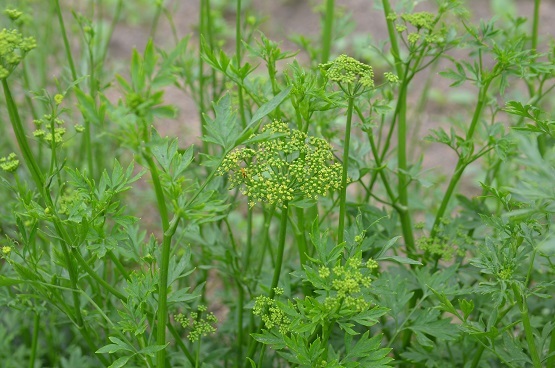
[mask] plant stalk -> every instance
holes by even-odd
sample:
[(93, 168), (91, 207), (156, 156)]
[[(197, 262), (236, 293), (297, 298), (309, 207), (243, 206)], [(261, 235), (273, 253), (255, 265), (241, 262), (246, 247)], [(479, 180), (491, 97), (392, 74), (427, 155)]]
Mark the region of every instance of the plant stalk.
[(348, 98), (347, 117), (345, 133), (343, 157), (343, 162), (341, 186), (339, 203), (340, 209), (339, 213), (338, 236), (338, 244), (343, 244), (345, 227), (346, 207), (347, 176), (348, 168), (349, 153), (351, 130), (353, 110), (354, 108), (354, 96), (349, 96)]
[(541, 368), (542, 366), (538, 351), (537, 350), (533, 333), (533, 329), (530, 322), (530, 316), (529, 318), (528, 308), (525, 297), (520, 292), (517, 285), (513, 283), (512, 287), (519, 309), (521, 313), (522, 321), (531, 359), (535, 368)]
[[(450, 200), (459, 181), (467, 165), (466, 161), (467, 157), (459, 156), (455, 171), (451, 178), (447, 189), (442, 200), (434, 221), (430, 235), (433, 239), (437, 234), (439, 230), (439, 225), (443, 216), (444, 216)], [(485, 105), (487, 96), (487, 91), (491, 82), (490, 78), (482, 87), (479, 95), (479, 99), (475, 109), (469, 129), (466, 135), (466, 140), (468, 141), (472, 139), (483, 109)]]
[(324, 24), (322, 35), (322, 46), (321, 63), (327, 63), (329, 59), (330, 55), (332, 39), (333, 28), (334, 12), (334, 0), (326, 0), (326, 6)]

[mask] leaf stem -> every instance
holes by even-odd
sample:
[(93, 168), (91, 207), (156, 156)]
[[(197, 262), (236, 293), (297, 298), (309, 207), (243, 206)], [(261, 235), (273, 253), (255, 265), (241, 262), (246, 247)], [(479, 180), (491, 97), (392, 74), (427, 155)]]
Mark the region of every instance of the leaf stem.
[(34, 314), (33, 327), (32, 343), (29, 364), (29, 368), (34, 368), (35, 364), (37, 349), (40, 324), (40, 315), (36, 310)]
[(343, 157), (343, 162), (341, 186), (339, 203), (340, 209), (339, 213), (338, 236), (338, 244), (343, 244), (345, 227), (346, 207), (347, 174), (348, 170), (349, 153), (352, 118), (354, 106), (354, 96), (349, 96), (348, 98), (347, 117), (345, 133)]
[[(237, 0), (236, 6), (236, 44), (235, 42), (237, 69), (240, 70), (241, 68), (241, 51), (242, 35), (242, 31), (241, 27), (242, 25), (241, 21), (242, 7), (242, 0)], [(244, 130), (247, 124), (245, 113), (244, 99), (243, 92), (243, 86), (238, 84), (238, 91), (239, 109), (241, 120), (241, 125)]]
[(404, 79), (400, 91), (398, 99), (399, 108), (398, 119), (398, 147), (397, 151), (398, 155), (398, 192), (399, 202), (401, 211), (399, 212), (402, 228), (403, 236), (407, 250), (411, 254), (414, 250), (414, 239), (408, 201), (408, 185), (410, 181), (407, 173), (408, 169), (407, 158), (407, 131), (406, 112), (408, 80)]
[[(157, 166), (152, 158), (152, 154), (149, 148), (146, 146), (143, 156), (147, 162), (151, 175), (156, 196), (157, 204), (162, 224), (163, 236), (160, 262), (159, 267), (158, 299), (157, 322), (157, 345), (166, 345), (167, 300), (168, 288), (168, 271), (172, 238), (179, 221), (174, 221), (171, 229), (170, 226), (168, 211), (164, 194)], [(162, 368), (166, 366), (166, 348), (157, 351), (157, 367)]]
[(325, 63), (328, 62), (330, 55), (332, 39), (333, 28), (334, 12), (334, 0), (327, 0), (326, 3), (325, 15), (324, 24), (322, 35), (322, 46), (321, 63)]
[(535, 368), (541, 368), (542, 366), (538, 351), (537, 350), (533, 333), (533, 329), (531, 325), (525, 296), (521, 294), (520, 290), (516, 284), (513, 284), (512, 287), (515, 297), (518, 306), (521, 313), (522, 321), (530, 355), (532, 359), (533, 364)]
[[(453, 175), (450, 180), (448, 187), (444, 195), (437, 213), (431, 230), (430, 237), (434, 238), (437, 234), (439, 230), (439, 225), (443, 216), (444, 216), (450, 200), (461, 177), (468, 164), (465, 156), (460, 155)], [(479, 121), (486, 102), (487, 92), (492, 79), (490, 77), (480, 89), (478, 102), (475, 109), (471, 123), (466, 135), (466, 141), (470, 141), (473, 137), (474, 132)]]

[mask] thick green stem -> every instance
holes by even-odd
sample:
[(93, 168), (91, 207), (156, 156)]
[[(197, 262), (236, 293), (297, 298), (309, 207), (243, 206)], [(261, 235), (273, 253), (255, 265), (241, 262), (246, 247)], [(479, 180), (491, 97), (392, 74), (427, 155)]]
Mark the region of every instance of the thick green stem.
[(546, 366), (546, 368), (554, 368), (555, 366), (555, 355), (553, 355), (554, 351), (555, 353), (555, 332), (554, 334), (552, 330), (550, 341), (548, 355), (551, 354), (553, 354), (547, 359)]
[[(168, 287), (167, 282), (172, 237), (178, 221), (175, 221), (173, 225), (174, 228), (170, 229), (169, 217), (164, 194), (157, 167), (150, 151), (147, 147), (143, 156), (147, 162), (151, 175), (156, 196), (157, 204), (162, 224), (163, 236), (161, 255), (159, 267), (158, 300), (157, 323), (157, 345), (166, 345), (167, 302)], [(157, 367), (162, 368), (166, 366), (166, 348), (157, 352)]]
[(330, 55), (332, 40), (333, 27), (334, 13), (334, 0), (326, 0), (326, 6), (324, 24), (322, 35), (322, 48), (321, 63), (325, 63), (328, 62)]
[(398, 111), (398, 175), (398, 194), (400, 207), (401, 211), (399, 212), (405, 244), (408, 252), (414, 252), (414, 239), (408, 201), (408, 185), (410, 181), (407, 173), (408, 169), (407, 160), (407, 128), (406, 113), (407, 95), (408, 81), (405, 80), (400, 90), (400, 94), (398, 98), (398, 102), (399, 106)]
[(298, 233), (297, 235), (299, 255), (301, 270), (306, 263), (307, 259), (307, 249), (305, 233), (305, 229), (304, 208), (296, 208), (297, 217), (298, 223)]
[(275, 295), (275, 290), (278, 285), (279, 280), (281, 272), (282, 265), (285, 246), (286, 233), (288, 217), (288, 213), (287, 202), (285, 202), (282, 210), (280, 222), (279, 236), (277, 254), (274, 272), (271, 286), (269, 296), (272, 300)]
[(343, 157), (342, 179), (341, 184), (340, 197), (339, 201), (340, 209), (339, 213), (338, 236), (338, 244), (343, 244), (345, 227), (346, 207), (347, 176), (348, 170), (348, 166), (350, 142), (351, 128), (352, 122), (352, 118), (354, 106), (354, 96), (348, 97), (347, 118), (345, 133)]
[(402, 71), (402, 61), (400, 57), (400, 53), (396, 33), (394, 22), (393, 20), (388, 19), (388, 15), (392, 13), (391, 6), (389, 0), (382, 0), (382, 6), (384, 11), (384, 15), (386, 20), (389, 38), (391, 45), (391, 53), (394, 58), (395, 62), (395, 67), (399, 78), (403, 79)]
[(535, 368), (541, 368), (542, 366), (539, 354), (537, 350), (533, 333), (533, 329), (530, 322), (530, 318), (528, 312), (528, 308), (527, 303), (525, 297), (521, 294), (519, 289), (517, 285), (513, 284), (512, 288), (520, 311), (521, 313), (522, 321), (530, 355)]
[[(269, 298), (273, 299), (276, 293), (275, 290), (278, 286), (282, 265), (285, 246), (286, 233), (288, 218), (288, 213), (287, 202), (285, 202), (281, 215), (279, 233), (277, 254), (272, 281), (269, 292)], [(257, 348), (258, 344), (257, 340), (252, 339), (246, 357), (253, 358)], [(265, 350), (263, 347), (260, 353), (260, 358), (262, 361)], [(254, 329), (253, 333), (258, 333), (262, 326), (261, 324), (259, 327)], [(246, 361), (244, 366), (248, 368), (249, 364), (248, 361)]]
[(534, 3), (534, 9), (533, 24), (532, 28), (531, 47), (533, 51), (537, 51), (539, 23), (540, 17), (539, 11), (540, 13), (540, 8), (541, 0), (535, 0)]
[[(241, 19), (242, 9), (241, 0), (237, 0), (236, 17), (236, 41), (235, 45), (236, 47), (236, 56), (237, 68), (240, 69), (241, 67), (241, 60), (242, 26)], [(244, 102), (243, 89), (242, 85), (238, 85), (239, 112), (240, 114), (242, 126), (243, 130), (246, 127), (247, 123), (246, 119)]]

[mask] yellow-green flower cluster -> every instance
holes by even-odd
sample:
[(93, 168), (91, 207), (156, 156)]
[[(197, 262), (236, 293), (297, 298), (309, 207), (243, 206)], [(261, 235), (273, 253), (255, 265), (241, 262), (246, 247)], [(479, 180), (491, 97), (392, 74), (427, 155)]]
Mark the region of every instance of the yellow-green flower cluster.
[(14, 29), (9, 30), (3, 28), (0, 32), (0, 79), (4, 79), (8, 77), (15, 68), (21, 61), (27, 53), (36, 47), (36, 42), (34, 38), (30, 37), (23, 37), (21, 33)]
[(15, 21), (19, 19), (23, 14), (22, 12), (17, 10), (18, 9), (12, 9), (8, 8), (4, 10), (4, 14), (5, 14), (13, 21)]
[(372, 67), (344, 54), (337, 57), (335, 60), (325, 64), (321, 64), (320, 67), (328, 79), (336, 82), (341, 85), (354, 85), (359, 84), (363, 87), (368, 88), (374, 87), (374, 73)]
[(431, 31), (434, 28), (435, 24), (436, 15), (430, 12), (422, 11), (424, 12), (419, 12), (408, 14), (404, 14), (400, 17), (406, 22), (418, 29), (426, 29)]
[(290, 129), (287, 124), (279, 121), (275, 121), (263, 128), (263, 132), (269, 132), (278, 136), (257, 143), (254, 148), (241, 148), (227, 154), (218, 170), (218, 174), (230, 173), (230, 188), (239, 187), (242, 193), (248, 197), (250, 206), (260, 202), (286, 207), (288, 202), (300, 198), (308, 198), (315, 199), (326, 194), (330, 190), (339, 190), (341, 185), (341, 165), (333, 160), (332, 146), (322, 138), (310, 137), (305, 133), (294, 129)]
[[(409, 14), (404, 14), (400, 16), (394, 13), (389, 14), (387, 19), (396, 22), (395, 27), (398, 33), (403, 33), (407, 31), (406, 40), (409, 45), (413, 46), (420, 42), (428, 44), (439, 44), (444, 41), (445, 29), (436, 30), (437, 17), (435, 14), (423, 11)], [(409, 31), (409, 25), (415, 28), (417, 31)]]
[(400, 82), (399, 78), (396, 74), (389, 72), (385, 72), (384, 74), (384, 78), (390, 83), (394, 84), (398, 84)]
[(0, 168), (5, 171), (8, 172), (15, 172), (17, 169), (20, 163), (15, 153), (11, 153), (6, 157), (4, 157), (0, 158)]
[(291, 321), (286, 315), (284, 311), (277, 305), (276, 306), (276, 301), (266, 296), (261, 295), (261, 296), (256, 297), (255, 302), (253, 309), (253, 314), (260, 316), (263, 322), (266, 329), (269, 330), (275, 327), (281, 332), (279, 333), (286, 334), (290, 329), (290, 325)]
[(328, 310), (332, 311), (338, 308), (342, 305), (350, 309), (358, 311), (363, 311), (370, 308), (370, 303), (363, 298), (363, 290), (370, 287), (372, 280), (369, 274), (370, 270), (377, 268), (377, 262), (370, 258), (365, 264), (359, 256), (354, 256), (346, 260), (344, 264), (339, 263), (329, 271), (329, 267), (321, 267), (319, 270), (319, 276), (331, 283), (331, 288), (336, 293), (326, 298), (324, 305)]
[(443, 229), (447, 224), (449, 226), (450, 220), (441, 218), (441, 230), (433, 237), (424, 236), (419, 238), (416, 243), (418, 248), (433, 255), (439, 256), (443, 260), (448, 261), (452, 260), (455, 255), (464, 255), (463, 247), (470, 244), (474, 244), (474, 240), (461, 228), (459, 228), (452, 234), (447, 234)]
[(207, 311), (206, 306), (199, 306), (196, 312), (191, 312), (188, 317), (180, 313), (174, 316), (176, 322), (180, 323), (182, 327), (189, 330), (187, 337), (188, 340), (192, 342), (198, 341), (202, 337), (207, 336), (216, 332), (215, 325), (218, 321), (217, 317), (211, 312), (207, 314), (203, 319), (201, 315)]
[[(48, 114), (45, 114), (42, 119), (37, 119), (32, 122), (38, 127), (33, 133), (33, 136), (44, 141), (49, 144), (53, 141), (57, 144), (63, 142), (63, 137), (66, 132), (66, 128), (61, 125), (65, 125), (65, 121), (59, 118), (54, 118), (52, 122), (52, 116)], [(53, 122), (55, 126), (53, 133), (50, 125)], [(43, 125), (48, 125), (43, 129), (42, 127)]]

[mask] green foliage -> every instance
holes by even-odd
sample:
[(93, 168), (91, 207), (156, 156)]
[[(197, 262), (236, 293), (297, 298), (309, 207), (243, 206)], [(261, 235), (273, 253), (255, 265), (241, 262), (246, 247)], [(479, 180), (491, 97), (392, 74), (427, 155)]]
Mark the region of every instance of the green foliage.
[[(439, 0), (424, 9), (415, 1), (376, 1), (387, 26), (368, 43), (356, 31), (352, 15), (329, 0), (315, 10), (323, 17), (320, 38), (301, 33), (292, 38), (302, 51), (291, 50), (275, 39), (271, 27), (264, 27), (253, 2), (200, 1), (197, 34), (179, 39), (178, 3), (159, 1), (149, 5), (153, 14), (133, 13), (132, 23), (150, 25), (150, 38), (123, 60), (116, 60), (114, 34), (124, 28), (132, 8), (125, 1), (39, 2), (29, 0), (5, 9), (0, 17), (0, 78), (3, 94), (0, 130), (0, 360), (5, 367), (391, 367), (555, 367), (554, 298), (555, 126), (552, 114), (555, 49), (539, 36), (540, 1), (534, 0), (534, 14), (523, 14), (519, 2), (491, 2), (497, 18), (476, 23), (468, 16), (470, 1)], [(183, 113), (180, 92), (194, 103), (195, 114)], [(429, 169), (434, 158), (446, 167)], [(439, 76), (449, 80), (449, 89), (437, 81)]]

